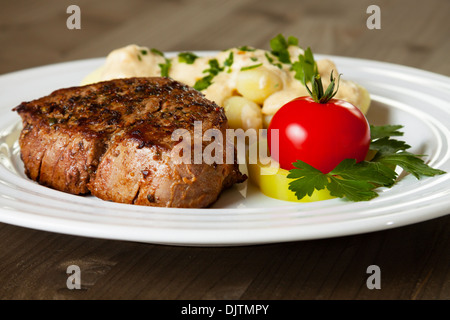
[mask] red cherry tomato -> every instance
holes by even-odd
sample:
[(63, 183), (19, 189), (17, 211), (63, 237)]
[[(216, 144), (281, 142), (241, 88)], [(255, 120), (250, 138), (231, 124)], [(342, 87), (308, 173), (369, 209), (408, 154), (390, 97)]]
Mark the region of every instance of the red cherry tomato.
[[(289, 102), (279, 109), (272, 118), (268, 130), (268, 143), (271, 154), (280, 164), (281, 168), (289, 170), (295, 167), (291, 164), (299, 159), (325, 173), (331, 172), (342, 160), (350, 158), (358, 162), (364, 160), (368, 151), (370, 143), (370, 127), (363, 113), (355, 106), (345, 101), (333, 98), (326, 103), (317, 103), (310, 97), (300, 97)], [(273, 129), (278, 129), (279, 140), (278, 149), (278, 156), (276, 150), (272, 150), (272, 139), (275, 139)]]

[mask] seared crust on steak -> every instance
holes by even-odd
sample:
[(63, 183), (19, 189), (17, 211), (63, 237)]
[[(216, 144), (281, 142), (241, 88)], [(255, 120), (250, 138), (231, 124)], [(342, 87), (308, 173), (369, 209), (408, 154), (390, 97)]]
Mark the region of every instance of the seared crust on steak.
[(60, 89), (45, 97), (21, 104), (12, 110), (19, 113), (23, 122), (23, 129), (19, 139), (26, 175), (39, 183), (55, 189), (74, 194), (92, 194), (104, 200), (131, 204), (174, 207), (207, 207), (217, 199), (222, 190), (236, 183), (245, 181), (246, 177), (239, 170), (237, 163), (225, 164), (226, 150), (224, 146), (224, 164), (192, 164), (175, 161), (178, 141), (172, 140), (172, 132), (177, 129), (185, 129), (194, 137), (194, 121), (201, 121), (203, 134), (208, 129), (219, 129), (224, 138), (228, 123), (223, 109), (205, 98), (200, 92), (168, 78), (132, 78), (111, 80), (85, 86)]

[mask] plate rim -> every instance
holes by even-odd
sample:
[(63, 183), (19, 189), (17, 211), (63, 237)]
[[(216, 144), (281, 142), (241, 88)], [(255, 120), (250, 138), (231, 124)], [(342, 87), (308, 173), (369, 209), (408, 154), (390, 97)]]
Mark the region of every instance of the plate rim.
[[(324, 238), (324, 231), (302, 236), (292, 237), (284, 236), (272, 237), (272, 239), (258, 239), (258, 236), (247, 237), (246, 242), (232, 237), (236, 234), (231, 229), (226, 231), (230, 234), (215, 241), (205, 241), (202, 237), (192, 235), (192, 230), (187, 230), (186, 239), (191, 234), (190, 241), (164, 241), (160, 242), (155, 239), (147, 241), (140, 236), (126, 236), (119, 230), (115, 231), (122, 234), (119, 238), (115, 237), (108, 237), (105, 229), (105, 234), (99, 237), (115, 240), (127, 240), (175, 245), (191, 245), (211, 246), (244, 245), (302, 240)], [(412, 220), (401, 220), (396, 222), (390, 226), (385, 226), (381, 222), (370, 227), (362, 228), (355, 225), (353, 229), (347, 227), (345, 231), (330, 233), (326, 238), (377, 231), (424, 221), (450, 214), (444, 204), (440, 203), (428, 207), (428, 211), (434, 207), (433, 214), (425, 216), (418, 213)], [(450, 77), (429, 71), (407, 66), (381, 61), (330, 55), (325, 55), (317, 54), (315, 59), (329, 58), (335, 61), (366, 63), (377, 66), (390, 67), (394, 69), (428, 76), (434, 80), (444, 82), (442, 89), (450, 88)], [(53, 68), (75, 67), (79, 65), (97, 64), (100, 66), (105, 57), (99, 57), (95, 58), (83, 59), (54, 63), (11, 72), (0, 75), (0, 81), (6, 77), (19, 77), (30, 72), (39, 72)], [(3, 207), (0, 211), (0, 221), (11, 224), (46, 231), (55, 232), (54, 228), (43, 225), (38, 226), (32, 223), (27, 224), (19, 219), (9, 219), (5, 218), (5, 212), (12, 213)], [(94, 229), (88, 232), (82, 227), (75, 228), (66, 228), (64, 232), (56, 231), (62, 233), (93, 237), (98, 237)], [(203, 55), (214, 54), (219, 51), (193, 51)], [(349, 221), (336, 222), (329, 223), (330, 227), (344, 224), (349, 224)], [(236, 208), (214, 208), (223, 211), (240, 210)], [(303, 230), (304, 226), (295, 225), (290, 229), (299, 230)], [(50, 221), (53, 226), (57, 225), (58, 219)], [(177, 52), (166, 52), (167, 56), (178, 54)], [(376, 216), (365, 219), (377, 220), (381, 218)], [(206, 208), (204, 209), (192, 209), (193, 211), (206, 210), (211, 210)], [(360, 219), (356, 219), (350, 223), (363, 221)], [(446, 195), (450, 201), (450, 193)], [(63, 225), (58, 225), (62, 230)], [(224, 232), (224, 228), (218, 230)], [(259, 209), (254, 208), (253, 212)], [(144, 231), (149, 229), (144, 227)], [(121, 228), (117, 226), (113, 228)]]

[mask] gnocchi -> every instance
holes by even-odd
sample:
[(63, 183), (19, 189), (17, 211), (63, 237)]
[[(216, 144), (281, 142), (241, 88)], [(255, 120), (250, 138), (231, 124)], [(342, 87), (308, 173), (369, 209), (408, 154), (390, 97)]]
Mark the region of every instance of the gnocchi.
[(253, 69), (240, 71), (237, 76), (236, 87), (239, 94), (248, 99), (253, 101), (258, 104), (262, 105), (268, 97), (276, 92), (282, 90), (283, 84), (279, 76), (273, 71), (261, 66)]
[(263, 128), (263, 117), (260, 106), (254, 102), (244, 97), (238, 96), (232, 96), (224, 101), (224, 107), (225, 113), (228, 119), (228, 123), (231, 128), (236, 129), (241, 128), (245, 130), (250, 129), (255, 129), (257, 130)]
[[(177, 55), (173, 55), (169, 58), (157, 50), (131, 45), (113, 51), (108, 55), (105, 64), (90, 74), (83, 80), (83, 84), (118, 78), (138, 76), (159, 76), (163, 74), (163, 67), (170, 77), (202, 91), (206, 97), (224, 108), (232, 128), (252, 129), (267, 128), (273, 115), (286, 103), (297, 97), (309, 95), (307, 89), (296, 77), (292, 63), (299, 60), (299, 55), (306, 53), (298, 46), (290, 43), (285, 52), (289, 57), (288, 61), (280, 56), (276, 52), (252, 48), (247, 46), (228, 49), (213, 55), (198, 56), (190, 53), (182, 59)], [(370, 105), (370, 96), (366, 89), (351, 81), (341, 79), (338, 92), (336, 97), (348, 101), (358, 107), (363, 113), (367, 113)], [(322, 59), (316, 61), (324, 86), (328, 85), (331, 72), (338, 74), (336, 66), (330, 59)]]

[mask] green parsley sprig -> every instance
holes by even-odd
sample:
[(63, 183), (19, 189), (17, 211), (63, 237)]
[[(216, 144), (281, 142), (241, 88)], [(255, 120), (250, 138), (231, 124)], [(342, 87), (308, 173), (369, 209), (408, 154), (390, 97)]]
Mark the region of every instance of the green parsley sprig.
[(369, 153), (373, 155), (372, 159), (356, 163), (355, 159), (345, 159), (330, 172), (326, 174), (304, 162), (299, 160), (294, 163), (295, 169), (291, 169), (287, 177), (294, 180), (290, 182), (289, 189), (295, 193), (299, 200), (307, 195), (311, 196), (314, 190), (328, 189), (331, 195), (340, 198), (345, 198), (351, 201), (365, 201), (370, 200), (378, 196), (376, 189), (380, 187), (391, 187), (397, 182), (398, 174), (395, 170), (396, 166), (401, 167), (406, 173), (410, 173), (418, 179), (427, 176), (444, 175), (444, 171), (430, 167), (421, 159), (422, 155), (416, 155), (406, 151), (410, 146), (402, 141), (391, 138), (395, 136), (402, 136), (403, 132), (399, 131), (403, 126), (397, 125), (375, 126), (371, 125), (371, 141)]
[(262, 63), (257, 64), (243, 67), (239, 70), (241, 71), (244, 71), (254, 69), (259, 67), (262, 66)]
[(380, 163), (386, 166), (398, 166), (418, 179), (424, 176), (433, 176), (446, 173), (444, 171), (432, 168), (429, 166), (421, 159), (424, 155), (416, 155), (406, 151), (410, 146), (404, 142), (391, 138), (391, 136), (399, 136), (404, 134), (398, 130), (403, 127), (399, 125), (382, 126), (381, 127), (371, 126), (371, 139), (370, 150), (375, 153), (372, 162)]
[(293, 70), (295, 74), (294, 78), (300, 81), (304, 85), (306, 86), (308, 82), (315, 77), (318, 73), (318, 68), (312, 52), (309, 47), (303, 52), (305, 53), (298, 56), (299, 60), (294, 62), (292, 65)]
[(279, 61), (286, 64), (291, 64), (291, 60), (290, 55), (288, 49), (290, 45), (298, 46), (298, 39), (294, 37), (290, 36), (286, 39), (283, 35), (279, 34), (270, 40), (271, 53), (278, 58)]
[(171, 60), (165, 57), (164, 53), (157, 49), (153, 48), (151, 50), (152, 53), (159, 55), (165, 59), (165, 63), (158, 64), (158, 65), (160, 68), (162, 77), (169, 77), (169, 74), (171, 66)]
[(220, 65), (217, 59), (211, 59), (208, 61), (209, 67), (208, 69), (203, 70), (203, 73), (206, 73), (207, 75), (200, 79), (196, 81), (194, 85), (194, 89), (201, 91), (207, 88), (213, 83), (213, 79), (216, 75), (225, 70), (225, 68), (231, 68), (232, 65), (234, 61), (234, 54), (231, 50), (230, 53), (227, 58), (224, 62), (223, 66), (220, 66)]
[(193, 64), (198, 57), (197, 55), (191, 52), (182, 52), (178, 54), (178, 60), (180, 63)]

